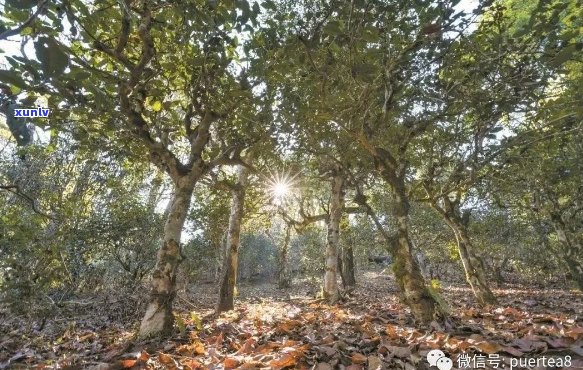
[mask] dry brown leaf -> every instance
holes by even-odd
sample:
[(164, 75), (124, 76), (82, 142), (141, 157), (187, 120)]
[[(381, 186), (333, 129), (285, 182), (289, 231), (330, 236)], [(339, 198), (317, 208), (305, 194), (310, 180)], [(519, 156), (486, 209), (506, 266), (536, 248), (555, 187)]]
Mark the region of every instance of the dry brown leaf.
[(334, 356), (337, 352), (338, 351), (334, 348), (327, 346), (319, 346), (314, 348), (319, 352), (323, 353), (327, 356), (330, 357)]
[(375, 356), (369, 356), (368, 359), (368, 370), (381, 370), (383, 367), (382, 361), (379, 357)]
[(195, 370), (202, 369), (204, 368), (203, 364), (198, 361), (194, 359), (185, 359), (181, 361), (181, 364), (188, 369), (185, 370)]
[(193, 350), (193, 351), (196, 355), (200, 355), (205, 354), (205, 347), (203, 343), (201, 342), (196, 342), (192, 344)]
[(473, 345), (473, 347), (484, 353), (491, 354), (497, 353), (501, 351), (502, 350), (502, 346), (496, 342), (492, 342), (484, 341), (485, 342), (480, 342)]
[(583, 327), (572, 327), (572, 328), (565, 330), (565, 336), (572, 338), (576, 340), (580, 338), (583, 338)]
[(256, 369), (264, 367), (264, 366), (263, 362), (259, 361), (255, 361), (253, 360), (251, 361), (247, 361), (240, 366), (239, 369), (246, 370)]
[(350, 365), (346, 367), (345, 366), (345, 370), (363, 370), (363, 366), (361, 365), (355, 364), (351, 364), (353, 365)]
[(120, 360), (120, 364), (124, 370), (125, 369), (130, 368), (136, 365), (137, 361), (136, 359), (126, 359), (124, 360)]
[(355, 353), (352, 353), (351, 359), (354, 364), (362, 364), (366, 363), (367, 359), (367, 357), (359, 353), (353, 352)]
[(170, 355), (162, 353), (159, 353), (158, 358), (159, 362), (164, 365), (165, 365), (167, 369), (172, 370), (178, 370), (178, 366), (177, 366), (176, 362)]
[(333, 370), (334, 368), (329, 364), (324, 362), (320, 362), (315, 366), (314, 370)]
[(502, 352), (505, 352), (510, 354), (516, 357), (523, 357), (525, 353), (513, 347), (507, 346), (506, 346), (502, 348)]
[(279, 359), (270, 361), (269, 365), (271, 368), (280, 369), (291, 366), (295, 366), (297, 362), (297, 361), (296, 357), (294, 353), (288, 353)]
[(245, 354), (252, 352), (254, 348), (255, 343), (256, 343), (255, 339), (251, 338), (248, 338), (245, 342), (243, 346), (235, 353), (236, 355)]
[(240, 361), (234, 358), (226, 358), (224, 362), (223, 363), (225, 369), (233, 369), (240, 365)]
[(150, 358), (150, 356), (148, 352), (144, 351), (143, 350), (140, 354), (140, 356), (138, 358), (139, 361), (145, 362), (149, 360)]
[(303, 325), (300, 321), (296, 320), (289, 320), (281, 322), (278, 325), (278, 330), (291, 334), (291, 331), (295, 329), (296, 328), (303, 326)]
[(399, 335), (397, 332), (397, 330), (398, 326), (389, 324), (385, 330), (385, 333), (388, 335), (390, 339), (394, 339), (399, 337)]
[(402, 358), (407, 358), (411, 356), (411, 351), (409, 347), (389, 346), (385, 346), (388, 350), (389, 353), (393, 354), (397, 357)]

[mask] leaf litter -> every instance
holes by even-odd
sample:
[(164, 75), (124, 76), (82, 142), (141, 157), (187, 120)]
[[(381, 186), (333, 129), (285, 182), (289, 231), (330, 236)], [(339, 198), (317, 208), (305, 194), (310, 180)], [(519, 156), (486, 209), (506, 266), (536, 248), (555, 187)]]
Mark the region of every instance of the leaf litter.
[(443, 289), (442, 294), (451, 305), (452, 325), (445, 327), (436, 323), (426, 330), (416, 328), (409, 310), (399, 302), (392, 278), (376, 273), (370, 273), (340, 304), (332, 306), (323, 301), (303, 295), (293, 297), (269, 285), (241, 287), (242, 294), (235, 310), (216, 316), (212, 313), (213, 295), (209, 286), (198, 286), (204, 291), (191, 291), (189, 297), (199, 297), (198, 304), (183, 298), (188, 305), (177, 305), (177, 330), (172, 337), (163, 341), (135, 341), (133, 329), (116, 322), (94, 322), (103, 316), (75, 321), (58, 333), (15, 327), (0, 336), (0, 369), (81, 369), (104, 370), (131, 369), (314, 369), (318, 370), (337, 369), (355, 370), (360, 369), (430, 369), (425, 357), (431, 349), (442, 349), (453, 361), (455, 370), (457, 357), (463, 354), (488, 356), (495, 355), (508, 369), (512, 357), (529, 358), (543, 356), (572, 357), (571, 369), (583, 369), (583, 294), (565, 290), (538, 290), (519, 286), (496, 290), (500, 303), (497, 307), (477, 307), (467, 287), (453, 285)]

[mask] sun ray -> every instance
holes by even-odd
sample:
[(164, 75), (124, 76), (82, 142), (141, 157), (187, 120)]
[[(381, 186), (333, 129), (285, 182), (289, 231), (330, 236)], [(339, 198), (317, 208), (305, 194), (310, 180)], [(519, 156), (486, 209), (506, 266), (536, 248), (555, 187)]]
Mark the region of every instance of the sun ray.
[(295, 183), (295, 179), (298, 177), (299, 173), (292, 175), (284, 171), (275, 173), (270, 170), (270, 177), (268, 181), (268, 191), (272, 199), (278, 203), (282, 201), (287, 197), (288, 197), (293, 190)]

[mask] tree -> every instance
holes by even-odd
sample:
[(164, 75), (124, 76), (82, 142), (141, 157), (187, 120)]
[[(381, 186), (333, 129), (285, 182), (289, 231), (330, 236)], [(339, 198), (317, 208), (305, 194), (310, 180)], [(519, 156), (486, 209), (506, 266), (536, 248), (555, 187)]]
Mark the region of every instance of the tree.
[[(218, 313), (234, 309), (234, 298), (238, 267), (238, 251), (240, 244), (240, 240), (241, 228), (244, 215), (246, 188), (248, 181), (248, 168), (240, 165), (237, 170), (237, 179), (235, 184), (231, 186), (232, 196), (231, 207), (227, 237), (227, 242), (224, 261), (223, 276), (220, 283), (219, 298), (217, 308)], [(249, 156), (246, 161), (249, 162)]]
[[(106, 136), (111, 143), (129, 145), (137, 155), (131, 157), (139, 161), (148, 160), (167, 174), (175, 187), (163, 233), (163, 240), (152, 276), (150, 301), (140, 328), (140, 336), (163, 335), (171, 332), (173, 320), (172, 304), (175, 294), (176, 271), (183, 258), (180, 243), (182, 230), (196, 184), (215, 167), (226, 164), (240, 164), (239, 155), (257, 127), (243, 120), (240, 115), (253, 99), (250, 82), (245, 71), (235, 74), (231, 67), (238, 58), (238, 38), (229, 35), (225, 29), (242, 28), (249, 32), (259, 10), (245, 1), (234, 4), (201, 4), (191, 1), (170, 4), (148, 1), (136, 4), (123, 0), (114, 6), (95, 12), (95, 5), (79, 1), (67, 2), (58, 12), (50, 12), (45, 23), (37, 26), (35, 47), (38, 60), (10, 59), (13, 69), (29, 77), (16, 81), (29, 91), (48, 95), (52, 116), (50, 125), (58, 129), (61, 120), (76, 120), (86, 136)], [(68, 17), (72, 29), (57, 39), (62, 16)], [(111, 27), (111, 19), (119, 20), (119, 28)]]

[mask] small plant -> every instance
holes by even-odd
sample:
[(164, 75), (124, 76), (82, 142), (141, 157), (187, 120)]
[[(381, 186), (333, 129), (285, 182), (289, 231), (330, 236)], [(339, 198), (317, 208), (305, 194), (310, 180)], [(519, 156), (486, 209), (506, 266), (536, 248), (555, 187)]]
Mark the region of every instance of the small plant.
[(441, 291), (442, 287), (441, 282), (437, 279), (431, 279), (430, 284), (431, 288), (436, 291), (439, 292)]

